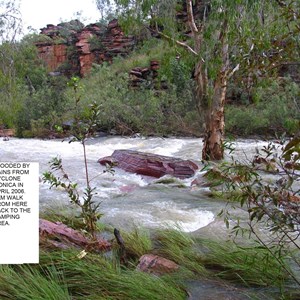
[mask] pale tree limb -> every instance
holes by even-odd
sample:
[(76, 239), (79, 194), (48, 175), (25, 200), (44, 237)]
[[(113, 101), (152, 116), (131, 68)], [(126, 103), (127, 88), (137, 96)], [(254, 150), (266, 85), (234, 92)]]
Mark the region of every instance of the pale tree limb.
[[(194, 55), (198, 56), (200, 52), (201, 46), (201, 39), (202, 25), (199, 29), (197, 26), (194, 17), (192, 4), (192, 0), (186, 0), (187, 10), (187, 14), (189, 27), (192, 33), (193, 39), (195, 44), (194, 48), (188, 45), (186, 42), (180, 41), (162, 32), (158, 29), (157, 22), (156, 25), (155, 32), (167, 40), (171, 41), (179, 46), (184, 48), (188, 51)], [(205, 60), (201, 57), (202, 63)], [(154, 31), (153, 29), (149, 28), (150, 31)]]
[(187, 0), (186, 2), (187, 8), (187, 13), (189, 26), (194, 36), (195, 35), (199, 33), (199, 31), (197, 27), (195, 22), (193, 13), (192, 2), (191, 0)]
[(191, 31), (192, 32), (195, 43), (195, 50), (198, 54), (200, 52), (201, 46), (201, 40), (200, 35), (202, 31), (202, 27), (199, 29), (196, 24), (195, 22), (192, 4), (192, 0), (186, 0), (187, 10), (188, 23)]
[(228, 79), (230, 79), (234, 74), (234, 73), (238, 71), (240, 67), (240, 64), (237, 64), (231, 71), (228, 75)]
[[(198, 56), (198, 53), (190, 46), (184, 42), (177, 40), (165, 34), (157, 29), (156, 30), (155, 32), (167, 40), (171, 41), (180, 46), (184, 48), (193, 54), (197, 56)], [(153, 31), (152, 29), (149, 30)]]

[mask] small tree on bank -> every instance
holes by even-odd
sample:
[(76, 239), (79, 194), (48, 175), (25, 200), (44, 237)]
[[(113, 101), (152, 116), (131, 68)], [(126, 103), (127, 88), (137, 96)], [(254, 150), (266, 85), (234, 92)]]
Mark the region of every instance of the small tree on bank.
[[(204, 118), (205, 132), (202, 156), (203, 160), (219, 160), (223, 158), (224, 150), (223, 146), (225, 125), (224, 116), (225, 100), (228, 82), (235, 73), (240, 70), (239, 83), (246, 79), (250, 83), (254, 77), (262, 76), (271, 70), (273, 71), (295, 54), (296, 45), (300, 42), (294, 35), (300, 32), (299, 21), (299, 3), (293, 0), (285, 1), (239, 1), (225, 0), (197, 1), (187, 0), (180, 2), (173, 0), (158, 1), (154, 0), (114, 0), (120, 9), (121, 16), (136, 27), (138, 23), (143, 26), (148, 25), (148, 29), (157, 35), (167, 40), (174, 46), (184, 48), (193, 58), (195, 66), (194, 71), (194, 77), (196, 85), (196, 96), (197, 106)], [(181, 9), (186, 15), (186, 22), (182, 22), (176, 17)]]

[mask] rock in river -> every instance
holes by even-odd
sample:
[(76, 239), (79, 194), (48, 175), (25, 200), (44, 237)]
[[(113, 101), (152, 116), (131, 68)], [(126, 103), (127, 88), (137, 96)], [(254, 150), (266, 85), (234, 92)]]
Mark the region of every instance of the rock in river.
[(178, 158), (153, 154), (131, 150), (115, 150), (111, 156), (101, 158), (97, 161), (102, 165), (114, 165), (128, 172), (144, 175), (150, 176), (158, 178), (168, 174), (181, 179), (192, 177), (195, 173), (195, 171), (199, 168), (197, 164), (189, 160), (185, 160)]

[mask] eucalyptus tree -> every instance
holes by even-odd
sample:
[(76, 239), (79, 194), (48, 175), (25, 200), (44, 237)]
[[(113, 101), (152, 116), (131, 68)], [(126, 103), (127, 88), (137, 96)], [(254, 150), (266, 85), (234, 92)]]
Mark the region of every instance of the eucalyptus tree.
[(112, 15), (113, 17), (115, 11), (114, 2), (113, 0), (95, 0), (96, 5), (98, 10), (100, 13), (100, 19), (102, 22), (112, 18)]
[(1, 42), (5, 41), (9, 41), (11, 42), (15, 40), (21, 32), (22, 30), (22, 21), (21, 14), (19, 10), (19, 5), (18, 0), (1, 0), (0, 3), (0, 40)]
[(15, 76), (14, 60), (12, 52), (15, 44), (15, 40), (18, 35), (21, 31), (22, 26), (20, 14), (17, 1), (13, 0), (6, 1), (4, 0), (0, 1), (0, 43), (2, 44), (0, 50), (0, 77), (4, 76), (8, 84), (11, 84), (12, 80)]
[[(289, 0), (285, 1), (277, 0), (194, 0), (177, 1), (173, 0), (114, 0), (128, 23), (145, 26), (151, 31), (170, 42), (174, 46), (184, 48), (194, 59), (194, 77), (196, 85), (196, 96), (198, 109), (204, 116), (205, 132), (202, 156), (203, 160), (221, 160), (224, 155), (224, 131), (225, 127), (224, 116), (225, 101), (228, 82), (237, 71), (248, 76), (249, 83), (252, 77), (262, 76), (267, 71), (276, 69), (286, 58), (288, 53), (295, 45), (294, 33), (299, 33), (299, 1)], [(179, 11), (183, 11), (186, 16), (184, 23), (177, 18)], [(240, 83), (246, 79), (240, 76)], [(292, 44), (287, 47), (287, 42)]]
[(16, 51), (16, 39), (20, 33), (22, 28), (21, 16), (18, 7), (18, 2), (14, 0), (0, 0), (0, 107), (1, 105), (0, 114), (0, 124), (5, 122), (8, 117), (5, 112), (7, 107), (15, 106), (16, 94), (16, 78), (15, 59), (14, 59)]

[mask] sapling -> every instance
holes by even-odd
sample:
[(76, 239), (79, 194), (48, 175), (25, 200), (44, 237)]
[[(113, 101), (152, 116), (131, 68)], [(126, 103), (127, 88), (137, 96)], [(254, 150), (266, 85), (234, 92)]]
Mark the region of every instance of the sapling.
[[(91, 103), (85, 111), (83, 116), (81, 112), (79, 104), (80, 104), (81, 96), (79, 92), (80, 87), (79, 84), (79, 78), (73, 76), (68, 83), (69, 87), (73, 88), (75, 104), (74, 107), (74, 115), (73, 117), (74, 121), (71, 127), (72, 138), (70, 139), (69, 143), (76, 142), (80, 142), (83, 149), (83, 157), (85, 169), (85, 187), (83, 196), (81, 197), (77, 189), (77, 183), (72, 182), (69, 176), (64, 169), (62, 163), (62, 159), (58, 157), (54, 158), (49, 162), (51, 170), (43, 174), (43, 181), (50, 183), (50, 188), (55, 187), (62, 187), (67, 193), (71, 203), (77, 205), (81, 210), (80, 218), (82, 217), (86, 230), (95, 238), (97, 227), (97, 222), (102, 215), (99, 211), (100, 203), (97, 203), (93, 200), (96, 193), (94, 187), (91, 187), (91, 181), (89, 174), (87, 159), (86, 144), (87, 138), (94, 135), (100, 110), (99, 106), (95, 103)], [(57, 174), (60, 173), (61, 177)]]

